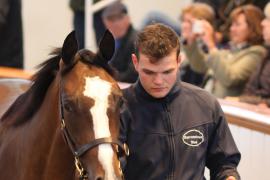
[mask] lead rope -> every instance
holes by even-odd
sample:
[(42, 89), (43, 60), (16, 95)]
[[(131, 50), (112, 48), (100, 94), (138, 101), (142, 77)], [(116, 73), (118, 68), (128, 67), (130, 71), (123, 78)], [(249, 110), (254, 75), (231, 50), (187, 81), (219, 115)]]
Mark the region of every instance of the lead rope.
[(79, 178), (80, 180), (84, 180), (88, 179), (87, 173), (84, 169), (81, 164), (81, 162), (80, 162), (78, 157), (75, 157), (75, 166), (77, 170), (79, 173)]

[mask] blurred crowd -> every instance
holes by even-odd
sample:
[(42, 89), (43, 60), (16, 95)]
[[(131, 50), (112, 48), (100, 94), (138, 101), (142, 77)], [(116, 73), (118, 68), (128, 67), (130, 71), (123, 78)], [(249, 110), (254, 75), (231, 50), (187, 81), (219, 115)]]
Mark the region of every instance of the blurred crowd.
[[(181, 57), (182, 61), (179, 76), (181, 80), (203, 88), (220, 98), (229, 98), (233, 97), (241, 101), (256, 104), (262, 104), (270, 106), (270, 39), (270, 4), (266, 1), (254, 1), (250, 0), (242, 1), (228, 1), (194, 0), (194, 2), (184, 7), (179, 7), (179, 21), (175, 22), (166, 15), (159, 12), (150, 12), (145, 18), (140, 29), (149, 24), (158, 22), (166, 24), (176, 31), (180, 38), (181, 46)], [(138, 75), (134, 68), (131, 57), (131, 54), (135, 52), (134, 43), (138, 30), (133, 27), (125, 1), (116, 1), (94, 13), (94, 19), (93, 24), (97, 45), (106, 28), (112, 32), (116, 41), (115, 46), (115, 53), (110, 63), (118, 72), (117, 80), (122, 82), (133, 83), (137, 80)], [(5, 0), (0, 0), (0, 66), (5, 66), (23, 68), (23, 59), (21, 9), (21, 0), (15, 0), (9, 1)], [(70, 0), (70, 6), (74, 15), (73, 21), (80, 48), (84, 48), (84, 0)], [(102, 0), (94, 0), (93, 3), (98, 3)]]
[[(233, 97), (238, 100), (254, 104), (262, 104), (270, 106), (270, 54), (269, 50), (270, 40), (269, 32), (270, 24), (270, 5), (265, 1), (256, 2), (246, 1), (234, 1), (229, 1), (226, 3), (219, 1), (202, 1), (198, 2), (196, 1), (183, 8), (179, 14), (179, 20), (178, 25), (164, 14), (158, 12), (154, 12), (145, 17), (144, 21), (141, 28), (149, 24), (156, 23), (163, 23), (171, 27), (179, 34), (181, 45), (181, 57), (182, 61), (180, 69), (179, 78), (183, 81), (190, 83), (205, 89), (214, 95), (219, 98), (229, 98)], [(115, 54), (110, 63), (118, 72), (119, 75), (117, 80), (122, 82), (133, 83), (137, 80), (137, 74), (133, 66), (131, 58), (131, 54), (135, 52), (134, 45), (134, 41), (136, 37), (137, 31), (133, 26), (126, 5), (120, 1), (116, 1), (102, 9), (94, 14), (94, 24), (97, 42), (106, 28), (112, 32), (116, 40), (115, 49)], [(78, 18), (75, 13), (74, 25), (76, 30), (76, 18)], [(71, 0), (71, 7), (74, 7), (74, 1)], [(81, 14), (83, 9), (77, 8)], [(82, 32), (77, 36), (82, 36)], [(80, 5), (83, 6), (83, 0)]]

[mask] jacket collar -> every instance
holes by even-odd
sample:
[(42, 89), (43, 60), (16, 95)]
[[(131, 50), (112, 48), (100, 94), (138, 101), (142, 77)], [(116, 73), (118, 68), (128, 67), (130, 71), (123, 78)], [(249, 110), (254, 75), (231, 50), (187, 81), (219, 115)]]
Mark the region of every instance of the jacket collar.
[(239, 44), (235, 44), (231, 42), (230, 43), (230, 50), (233, 52), (238, 52), (244, 49), (249, 47), (250, 45), (246, 42), (244, 42)]
[(160, 101), (170, 102), (180, 93), (181, 89), (181, 84), (180, 79), (177, 79), (175, 83), (172, 88), (166, 96), (162, 98), (156, 98), (147, 93), (143, 87), (139, 79), (138, 79), (134, 85), (135, 93), (144, 99), (146, 99), (150, 101)]

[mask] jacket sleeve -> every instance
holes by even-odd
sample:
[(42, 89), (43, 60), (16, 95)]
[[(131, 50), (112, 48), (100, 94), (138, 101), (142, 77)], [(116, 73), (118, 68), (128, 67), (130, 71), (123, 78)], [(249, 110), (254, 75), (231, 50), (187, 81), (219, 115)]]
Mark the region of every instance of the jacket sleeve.
[(265, 58), (261, 65), (257, 68), (256, 72), (254, 72), (249, 81), (246, 85), (244, 93), (249, 95), (256, 95), (262, 97), (268, 97), (270, 94), (270, 59), (267, 59), (270, 57), (268, 56), (266, 60)]
[(238, 180), (240, 180), (240, 177), (238, 173), (236, 168), (240, 160), (241, 155), (237, 148), (229, 128), (226, 120), (219, 104), (216, 101), (216, 111), (214, 116), (215, 120), (215, 124), (212, 133), (209, 138), (209, 144), (206, 162), (206, 166), (209, 167), (211, 180), (224, 180), (230, 176), (234, 176)]
[[(122, 109), (121, 107), (120, 122), (120, 131), (118, 139), (124, 144), (127, 144), (127, 138), (129, 126), (130, 118), (129, 112), (126, 104), (123, 104)], [(121, 166), (124, 172), (125, 171), (127, 163), (127, 158), (124, 154), (124, 156), (120, 156), (119, 158)]]
[(122, 143), (126, 143), (127, 142), (127, 138), (128, 126), (130, 117), (127, 108), (126, 110), (126, 105), (123, 105), (120, 116), (120, 128), (119, 139)]
[(138, 76), (138, 75), (136, 71), (132, 62), (131, 58), (128, 59), (127, 57), (126, 61), (129, 61), (128, 65), (126, 70), (118, 74), (118, 77), (121, 82), (125, 82), (132, 83), (136, 81)]
[(190, 45), (184, 45), (183, 48), (190, 65), (191, 69), (197, 73), (205, 73), (208, 69), (208, 68), (205, 61), (205, 55), (202, 51), (198, 46), (196, 42), (195, 42)]
[(242, 50), (239, 52), (235, 54), (230, 53), (224, 54), (225, 51), (218, 50), (218, 51), (209, 54), (206, 61), (207, 61), (207, 65), (213, 72), (216, 79), (222, 84), (227, 87), (229, 87), (237, 85), (246, 83), (252, 73), (256, 68), (256, 66), (260, 63), (263, 58), (265, 54), (265, 49), (261, 46), (253, 46), (249, 48)]
[(2, 28), (5, 23), (6, 23), (7, 17), (9, 11), (10, 5), (10, 1), (8, 0), (1, 0), (0, 3), (0, 32)]

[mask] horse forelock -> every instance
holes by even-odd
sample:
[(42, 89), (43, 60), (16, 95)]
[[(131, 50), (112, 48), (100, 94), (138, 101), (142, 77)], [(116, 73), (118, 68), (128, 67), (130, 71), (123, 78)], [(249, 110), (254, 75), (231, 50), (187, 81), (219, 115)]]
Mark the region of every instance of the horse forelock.
[(86, 49), (83, 49), (78, 52), (78, 53), (81, 58), (82, 61), (88, 64), (94, 65), (102, 68), (114, 78), (116, 78), (117, 74), (115, 69), (111, 66), (108, 64), (108, 60), (107, 60), (100, 54), (99, 53), (95, 54), (92, 52)]
[(61, 48), (57, 48), (49, 55), (53, 55), (54, 56), (50, 58), (38, 66), (41, 69), (35, 74), (34, 74), (32, 78), (33, 82), (30, 88), (24, 93), (18, 97), (15, 101), (3, 115), (1, 118), (2, 122), (6, 121), (7, 126), (8, 125), (17, 126), (22, 124), (31, 118), (39, 108), (41, 105), (46, 94), (48, 88), (54, 79), (59, 68), (59, 62), (61, 58)]

